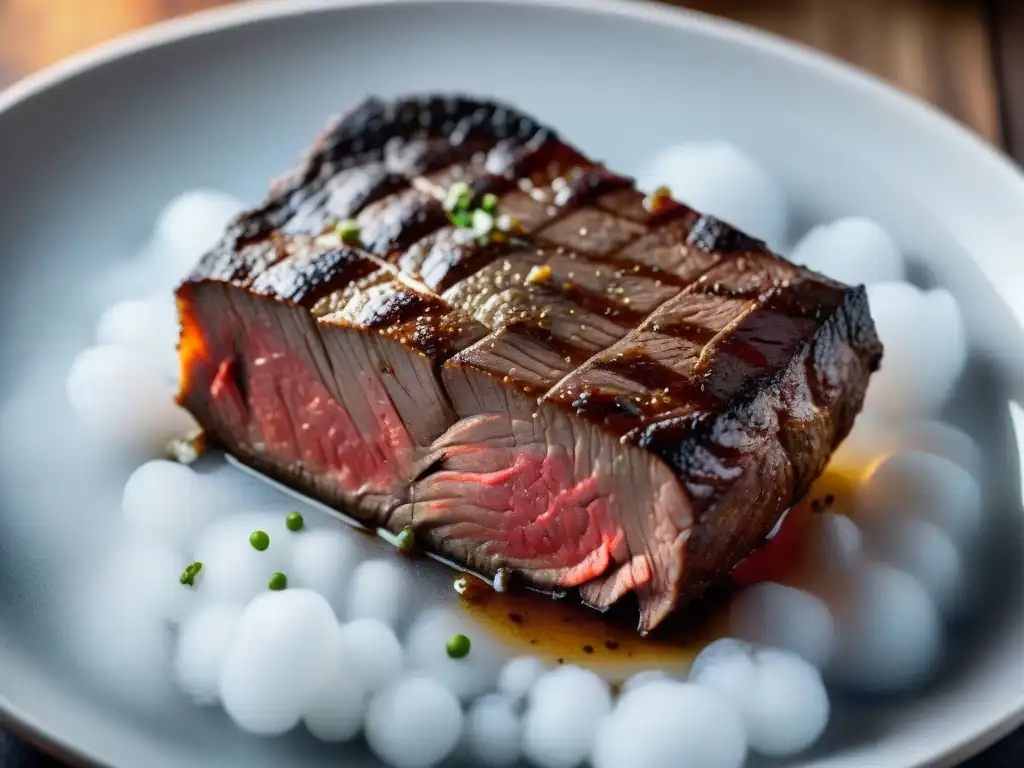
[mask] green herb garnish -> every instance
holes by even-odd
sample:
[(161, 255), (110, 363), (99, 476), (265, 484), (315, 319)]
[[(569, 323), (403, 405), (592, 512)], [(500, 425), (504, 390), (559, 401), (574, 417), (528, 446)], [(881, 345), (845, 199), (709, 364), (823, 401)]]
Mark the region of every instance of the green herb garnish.
[(407, 554), (413, 551), (415, 547), (415, 535), (412, 526), (406, 526), (396, 535), (396, 545), (400, 552)]
[(456, 634), (449, 639), (446, 646), (448, 656), (452, 658), (463, 658), (469, 654), (471, 647), (471, 641), (465, 634)]
[(486, 193), (482, 198), (480, 207), (486, 212), (493, 215), (497, 209), (499, 198), (494, 193)]
[(195, 579), (203, 567), (202, 563), (197, 561), (197, 562), (187, 565), (178, 581), (183, 585), (190, 587), (194, 586)]
[(249, 541), (252, 547), (258, 551), (264, 551), (270, 546), (270, 537), (265, 531), (257, 530), (250, 533)]
[(288, 530), (294, 532), (299, 531), (304, 525), (304, 517), (297, 511), (290, 511), (286, 517), (285, 523)]
[(347, 219), (337, 224), (337, 232), (342, 243), (350, 245), (360, 245), (360, 225), (353, 219)]
[(443, 205), (445, 210), (450, 213), (461, 210), (465, 210), (470, 207), (472, 196), (472, 191), (468, 183), (460, 181), (452, 184), (447, 191)]
[(281, 591), (286, 589), (288, 583), (286, 575), (280, 572), (275, 572), (270, 578), (268, 584), (268, 588), (273, 591)]

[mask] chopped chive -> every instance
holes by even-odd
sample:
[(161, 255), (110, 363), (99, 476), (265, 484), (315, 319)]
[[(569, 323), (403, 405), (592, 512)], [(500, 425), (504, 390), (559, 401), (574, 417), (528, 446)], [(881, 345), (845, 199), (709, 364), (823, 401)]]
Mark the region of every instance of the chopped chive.
[(258, 551), (264, 551), (270, 546), (270, 538), (268, 534), (260, 529), (250, 534), (249, 541), (252, 547)]
[(400, 552), (405, 553), (411, 552), (415, 547), (415, 534), (411, 526), (406, 526), (396, 535), (396, 544)]
[(298, 531), (304, 526), (304, 519), (301, 513), (297, 511), (290, 511), (286, 517), (285, 523), (288, 530), (293, 532)]
[(286, 589), (288, 583), (286, 575), (280, 572), (275, 572), (270, 578), (268, 584), (268, 588), (273, 591), (281, 591)]
[(343, 244), (356, 245), (360, 244), (360, 225), (353, 219), (347, 219), (337, 224), (337, 233)]
[(203, 568), (202, 562), (197, 562), (187, 565), (179, 579), (179, 582), (183, 585), (191, 587), (194, 586), (195, 578)]
[(460, 181), (452, 184), (447, 191), (445, 200), (443, 205), (445, 210), (449, 212), (468, 209), (471, 201), (471, 189), (468, 183)]
[(486, 213), (494, 214), (497, 208), (499, 201), (497, 195), (490, 193), (486, 193), (482, 198), (481, 203), (481, 207)]
[(471, 222), (474, 233), (479, 236), (483, 236), (488, 234), (494, 229), (495, 221), (494, 216), (482, 209), (477, 209), (472, 212), (472, 217)]
[(446, 646), (448, 656), (452, 658), (463, 658), (469, 654), (471, 647), (471, 641), (465, 634), (456, 634), (449, 639)]
[(448, 212), (449, 219), (458, 229), (467, 229), (471, 227), (472, 221), (472, 214), (466, 210), (457, 210)]

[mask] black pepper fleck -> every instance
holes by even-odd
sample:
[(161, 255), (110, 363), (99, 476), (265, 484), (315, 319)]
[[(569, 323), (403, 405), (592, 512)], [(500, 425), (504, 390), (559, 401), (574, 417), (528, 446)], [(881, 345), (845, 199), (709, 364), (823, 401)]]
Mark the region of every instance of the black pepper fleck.
[(590, 645), (585, 645), (582, 649), (585, 653), (589, 654), (593, 654), (594, 652), (594, 647)]

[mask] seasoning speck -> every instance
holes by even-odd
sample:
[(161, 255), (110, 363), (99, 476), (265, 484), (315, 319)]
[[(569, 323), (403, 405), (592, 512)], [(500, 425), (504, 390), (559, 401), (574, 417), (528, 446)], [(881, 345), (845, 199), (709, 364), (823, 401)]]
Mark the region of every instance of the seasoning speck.
[(188, 565), (184, 570), (178, 581), (183, 585), (190, 587), (194, 586), (195, 579), (198, 574), (202, 570), (203, 564), (197, 561)]
[(594, 647), (590, 645), (584, 645), (582, 649), (585, 653), (589, 654), (593, 654), (594, 652)]
[(286, 589), (288, 583), (286, 575), (280, 572), (275, 572), (270, 578), (268, 584), (268, 588), (273, 591), (281, 591)]
[(523, 617), (521, 614), (514, 612), (510, 612), (508, 615), (509, 620), (514, 623), (519, 624), (523, 623)]
[(652, 213), (657, 213), (665, 209), (671, 201), (671, 192), (668, 186), (658, 186), (649, 196), (645, 197), (643, 202), (645, 209)]
[(550, 279), (552, 272), (550, 265), (535, 266), (530, 269), (525, 281), (528, 284), (535, 284), (544, 282)]
[(270, 546), (270, 537), (265, 531), (257, 530), (250, 533), (249, 541), (252, 547), (258, 551), (265, 551)]
[(620, 647), (620, 642), (612, 640), (607, 640), (604, 644), (607, 649), (614, 651)]
[(304, 525), (304, 517), (297, 511), (290, 511), (286, 517), (285, 523), (288, 530), (295, 532), (300, 530)]
[(471, 647), (471, 641), (465, 634), (456, 634), (449, 639), (446, 646), (448, 656), (452, 658), (463, 658), (469, 654)]

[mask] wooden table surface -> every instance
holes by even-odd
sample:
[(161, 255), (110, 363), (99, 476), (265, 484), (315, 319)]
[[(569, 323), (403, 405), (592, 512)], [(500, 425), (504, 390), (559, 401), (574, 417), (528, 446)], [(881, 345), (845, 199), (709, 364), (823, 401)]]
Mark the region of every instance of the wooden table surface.
[[(720, 15), (775, 32), (826, 51), (882, 77), (942, 109), (991, 142), (1001, 146), (1020, 162), (1024, 160), (1024, 0), (672, 0), (674, 4)], [(75, 52), (120, 34), (167, 18), (229, 3), (236, 0), (0, 0), (0, 87)], [(1017, 768), (1024, 765), (1024, 729), (969, 763), (970, 768)], [(60, 765), (0, 731), (0, 768), (56, 768)]]

